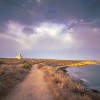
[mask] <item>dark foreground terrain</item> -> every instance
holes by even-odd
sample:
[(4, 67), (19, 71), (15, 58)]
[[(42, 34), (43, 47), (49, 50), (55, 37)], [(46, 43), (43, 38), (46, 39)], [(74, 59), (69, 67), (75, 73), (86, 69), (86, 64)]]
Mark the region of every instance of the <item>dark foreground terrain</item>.
[[(66, 73), (68, 72), (65, 72), (64, 67), (69, 67), (67, 66), (74, 64), (72, 65), (76, 65), (78, 62), (78, 66), (81, 61), (83, 66), (83, 63), (83, 61), (75, 60), (58, 60), (40, 59), (22, 59), (20, 60), (12, 58), (1, 58), (0, 61), (0, 100), (8, 100), (3, 98), (5, 98), (9, 97), (13, 98), (16, 96), (18, 97), (19, 93), (20, 94), (20, 98), (17, 99), (20, 100), (27, 100), (26, 96), (28, 95), (28, 98), (31, 97), (29, 100), (42, 100), (40, 99), (49, 100), (100, 100), (100, 93), (97, 92), (99, 91), (93, 91), (88, 89), (84, 86), (82, 81), (78, 80), (77, 81), (72, 78), (67, 74)], [(18, 91), (13, 94), (12, 94), (13, 92), (11, 91)], [(21, 91), (25, 90), (23, 95), (23, 91), (21, 95)], [(46, 95), (46, 98), (44, 98), (44, 95)], [(90, 61), (89, 64), (91, 64)], [(84, 64), (88, 64), (86, 63), (84, 63)], [(95, 62), (98, 63), (100, 62)], [(32, 85), (32, 89), (31, 87)], [(10, 98), (9, 100), (11, 100)], [(19, 88), (20, 86), (20, 89)], [(20, 93), (19, 92), (20, 90)]]

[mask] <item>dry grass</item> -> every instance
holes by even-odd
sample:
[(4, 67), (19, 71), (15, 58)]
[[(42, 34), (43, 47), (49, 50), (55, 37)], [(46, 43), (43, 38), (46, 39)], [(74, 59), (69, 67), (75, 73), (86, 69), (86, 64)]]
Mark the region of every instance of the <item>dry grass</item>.
[(11, 59), (1, 58), (0, 61), (0, 98), (4, 96), (17, 84), (23, 80), (28, 73), (31, 67), (28, 66), (29, 69), (27, 69), (23, 68), (24, 64), (27, 63), (29, 64), (27, 65), (38, 64), (38, 68), (43, 70), (45, 73), (45, 79), (49, 86), (51, 92), (54, 97), (54, 100), (100, 100), (100, 94), (94, 93), (90, 90), (86, 89), (82, 84), (82, 82), (78, 81), (77, 81), (73, 79), (68, 75), (67, 75), (60, 69), (63, 69), (59, 67), (64, 66), (69, 66), (67, 65), (78, 63), (83, 61), (75, 60), (58, 60), (40, 59), (20, 59), (22, 60), (15, 59)]
[(63, 60), (49, 59), (33, 59), (32, 63), (39, 64), (41, 64), (55, 67), (60, 66), (69, 66), (67, 65), (78, 63), (83, 61), (81, 60)]
[(99, 63), (96, 61), (83, 61), (78, 63), (72, 64), (68, 65), (70, 66), (81, 66), (94, 65)]
[(10, 59), (6, 59), (2, 58), (1, 60), (0, 58), (0, 98), (4, 97), (6, 94), (7, 96), (7, 94), (13, 87), (24, 79), (27, 74), (28, 74), (29, 70), (28, 70), (24, 68), (23, 67), (23, 66), (25, 62), (25, 60)]
[(82, 81), (75, 80), (68, 75), (66, 75), (63, 71), (58, 69), (51, 66), (44, 66), (46, 67), (42, 67), (43, 71), (45, 71), (45, 79), (48, 84), (52, 94), (54, 98), (54, 100), (100, 100), (100, 93), (94, 93), (90, 90), (85, 87), (82, 83)]

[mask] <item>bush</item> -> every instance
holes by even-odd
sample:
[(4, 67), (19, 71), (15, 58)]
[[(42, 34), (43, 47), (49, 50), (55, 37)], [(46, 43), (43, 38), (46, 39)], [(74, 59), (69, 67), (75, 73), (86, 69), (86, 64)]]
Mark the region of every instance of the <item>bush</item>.
[(37, 69), (41, 69), (45, 66), (41, 63), (40, 64), (39, 63), (37, 67), (39, 68)]
[(5, 63), (1, 61), (0, 60), (0, 65)]
[(23, 66), (23, 68), (28, 69), (29, 69), (33, 66), (32, 65), (26, 62), (25, 62)]

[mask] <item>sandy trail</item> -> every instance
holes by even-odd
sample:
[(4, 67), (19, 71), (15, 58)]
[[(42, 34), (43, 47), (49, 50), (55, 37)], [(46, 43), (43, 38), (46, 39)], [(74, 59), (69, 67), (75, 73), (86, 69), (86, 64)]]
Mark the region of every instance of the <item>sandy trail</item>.
[(52, 96), (51, 96), (46, 83), (45, 84), (44, 77), (43, 78), (44, 74), (42, 70), (37, 69), (36, 65), (35, 64), (32, 68), (31, 72), (30, 73), (22, 83), (18, 84), (12, 92), (4, 99), (2, 100), (53, 100)]

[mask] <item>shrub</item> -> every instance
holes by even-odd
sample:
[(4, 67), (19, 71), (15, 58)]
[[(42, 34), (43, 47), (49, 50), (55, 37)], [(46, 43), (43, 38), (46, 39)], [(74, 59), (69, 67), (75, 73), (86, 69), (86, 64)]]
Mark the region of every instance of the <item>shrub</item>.
[(23, 66), (23, 68), (28, 69), (29, 69), (33, 66), (32, 65), (26, 62), (25, 62)]
[(37, 69), (42, 69), (44, 65), (41, 63), (40, 64), (39, 63), (37, 67), (39, 68)]
[(5, 63), (1, 61), (0, 60), (0, 65)]

